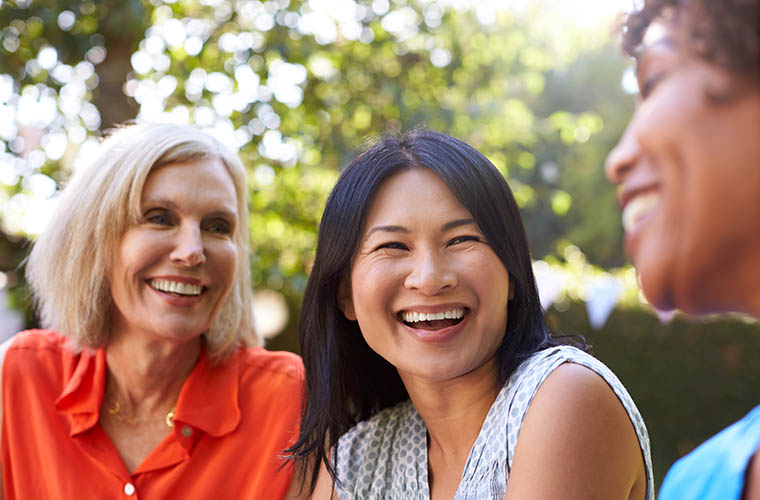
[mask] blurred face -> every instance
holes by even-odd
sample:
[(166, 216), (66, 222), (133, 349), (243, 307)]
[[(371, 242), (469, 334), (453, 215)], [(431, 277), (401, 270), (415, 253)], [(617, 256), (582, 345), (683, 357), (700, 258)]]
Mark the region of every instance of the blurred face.
[(114, 307), (112, 326), (114, 334), (137, 335), (179, 343), (197, 338), (211, 326), (233, 284), (238, 254), (233, 238), (238, 224), (236, 194), (230, 174), (218, 159), (202, 159), (191, 163), (169, 164), (152, 171), (147, 178), (141, 197), (142, 220), (125, 232), (119, 243), (109, 275)]
[(739, 83), (724, 70), (687, 52), (683, 29), (673, 25), (658, 24), (650, 28), (637, 61), (637, 76), (641, 93), (636, 111), (623, 137), (607, 159), (606, 172), (609, 179), (620, 186), (619, 193), (625, 236), (626, 249), (639, 272), (644, 293), (655, 306), (662, 309), (678, 308), (693, 313), (739, 310), (760, 313), (757, 286), (760, 269), (760, 137), (760, 89), (756, 86), (737, 91)]
[(435, 382), (449, 380), (480, 370), (496, 375), (495, 353), (505, 334), (510, 286), (509, 273), (490, 246), (473, 218), (436, 174), (425, 168), (415, 168), (394, 174), (381, 185), (367, 215), (364, 232), (352, 265), (350, 287), (343, 286), (341, 301), (342, 310), (350, 320), (357, 320), (366, 341), (372, 349), (396, 367), (405, 383), (415, 376)]

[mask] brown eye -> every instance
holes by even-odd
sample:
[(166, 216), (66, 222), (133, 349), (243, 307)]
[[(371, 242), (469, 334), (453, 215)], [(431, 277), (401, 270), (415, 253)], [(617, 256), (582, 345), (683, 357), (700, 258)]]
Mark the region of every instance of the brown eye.
[(376, 250), (383, 249), (383, 248), (405, 250), (409, 248), (404, 244), (399, 242), (388, 242), (382, 244), (377, 247), (376, 246)]
[(482, 240), (478, 237), (473, 235), (461, 235), (463, 236), (458, 236), (449, 241), (448, 246), (453, 245), (461, 243), (468, 241), (473, 241), (478, 242)]
[(645, 80), (640, 87), (640, 95), (642, 99), (646, 99), (654, 90), (659, 82), (661, 81), (663, 74), (659, 73)]

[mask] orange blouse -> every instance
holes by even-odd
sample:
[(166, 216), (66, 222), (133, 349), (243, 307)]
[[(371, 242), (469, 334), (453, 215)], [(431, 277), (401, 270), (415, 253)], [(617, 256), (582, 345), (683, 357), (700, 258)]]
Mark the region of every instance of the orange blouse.
[(292, 353), (270, 352), (260, 348), (240, 349), (219, 367), (211, 364), (204, 349), (196, 365), (181, 389), (174, 418), (174, 427), (152, 453), (130, 474), (113, 444), (97, 422), (103, 397), (106, 371), (105, 351), (75, 353), (66, 347), (67, 339), (57, 332), (34, 330), (18, 334), (7, 352), (2, 369), (2, 479), (6, 499), (138, 499), (278, 499), (283, 497), (290, 483), (292, 471), (289, 466), (282, 467), (281, 451), (294, 442), (298, 429), (302, 389), (303, 369), (301, 359)]

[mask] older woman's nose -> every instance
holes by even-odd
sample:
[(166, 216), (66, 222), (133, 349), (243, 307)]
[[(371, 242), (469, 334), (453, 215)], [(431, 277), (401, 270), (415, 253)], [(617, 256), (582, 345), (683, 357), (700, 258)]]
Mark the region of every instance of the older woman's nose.
[(174, 262), (187, 267), (194, 267), (200, 264), (205, 263), (206, 259), (200, 227), (181, 227), (176, 236), (176, 240), (174, 246), (170, 255), (170, 259)]
[(438, 255), (434, 252), (427, 252), (415, 258), (409, 273), (406, 278), (404, 284), (406, 288), (417, 290), (427, 295), (436, 295), (441, 292), (455, 287), (457, 283), (456, 273), (450, 267), (443, 256)]
[(608, 180), (612, 183), (620, 185), (633, 169), (640, 158), (641, 151), (632, 126), (629, 126), (626, 130), (618, 143), (609, 154), (605, 163), (605, 173)]

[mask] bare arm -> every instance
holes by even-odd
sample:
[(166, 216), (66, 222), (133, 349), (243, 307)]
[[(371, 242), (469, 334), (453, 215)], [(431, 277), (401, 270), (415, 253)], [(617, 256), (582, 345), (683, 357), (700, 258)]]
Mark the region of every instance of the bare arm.
[(591, 370), (578, 364), (566, 363), (555, 370), (542, 384), (529, 408), (519, 434), (505, 500), (525, 499), (544, 500), (560, 498), (568, 500), (644, 500), (646, 493), (646, 476), (644, 462), (635, 430), (624, 408), (613, 391), (601, 377)]

